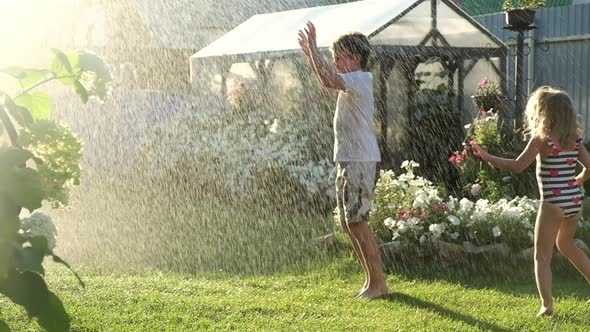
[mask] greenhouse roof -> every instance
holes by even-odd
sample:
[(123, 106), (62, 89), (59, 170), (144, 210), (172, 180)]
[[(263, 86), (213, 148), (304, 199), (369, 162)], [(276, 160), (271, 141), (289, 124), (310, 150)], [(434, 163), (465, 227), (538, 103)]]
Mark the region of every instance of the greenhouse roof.
[(230, 56), (255, 59), (279, 57), (301, 52), (297, 41), (297, 33), (309, 20), (315, 24), (318, 32), (318, 48), (327, 49), (336, 38), (345, 33), (354, 31), (363, 33), (369, 37), (371, 43), (379, 49), (401, 49), (405, 51), (413, 49), (444, 48), (448, 49), (473, 50), (488, 54), (495, 50), (506, 48), (502, 42), (449, 0), (365, 0), (336, 5), (306, 8), (258, 15), (253, 16), (240, 25), (192, 56), (195, 60), (200, 58)]

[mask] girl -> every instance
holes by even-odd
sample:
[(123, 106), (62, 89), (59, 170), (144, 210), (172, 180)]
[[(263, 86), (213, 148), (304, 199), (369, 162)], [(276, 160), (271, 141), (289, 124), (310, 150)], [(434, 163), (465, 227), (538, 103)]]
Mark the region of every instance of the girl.
[[(524, 170), (536, 159), (536, 172), (541, 202), (536, 220), (534, 239), (534, 255), (536, 283), (541, 300), (541, 307), (537, 316), (550, 315), (554, 312), (552, 297), (552, 276), (550, 265), (554, 244), (555, 242), (559, 251), (590, 281), (590, 258), (573, 242), (581, 212), (583, 195), (580, 187), (590, 176), (590, 155), (582, 142), (581, 133), (571, 99), (566, 92), (545, 86), (538, 89), (530, 96), (526, 109), (527, 129), (531, 138), (526, 147), (517, 159), (505, 159), (491, 155), (475, 142), (471, 142), (474, 154), (494, 167), (519, 173)], [(576, 162), (580, 162), (585, 167), (579, 175), (575, 175)]]

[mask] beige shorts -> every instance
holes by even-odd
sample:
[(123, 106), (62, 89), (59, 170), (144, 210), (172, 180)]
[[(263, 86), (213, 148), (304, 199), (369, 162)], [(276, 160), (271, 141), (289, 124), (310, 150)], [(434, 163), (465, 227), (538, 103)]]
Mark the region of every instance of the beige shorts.
[(371, 201), (373, 194), (375, 183), (376, 162), (337, 162), (336, 187), (339, 219), (341, 223), (357, 223), (368, 222), (368, 218), (371, 207)]

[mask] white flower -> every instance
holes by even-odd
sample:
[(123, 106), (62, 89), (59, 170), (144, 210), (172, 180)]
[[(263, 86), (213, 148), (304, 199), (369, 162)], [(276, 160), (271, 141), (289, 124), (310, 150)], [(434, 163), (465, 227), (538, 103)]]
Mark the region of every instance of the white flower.
[(463, 198), (459, 203), (460, 209), (459, 207), (459, 211), (456, 212), (461, 215), (463, 214), (466, 214), (468, 212), (473, 208), (474, 204), (473, 202), (466, 198)]
[(56, 245), (56, 241), (55, 237), (57, 234), (57, 230), (50, 216), (46, 214), (38, 212), (35, 212), (29, 217), (21, 220), (21, 229), (24, 236), (31, 237), (41, 236), (45, 237), (48, 243), (48, 249), (53, 250)]
[(391, 228), (395, 226), (396, 222), (394, 219), (389, 217), (384, 220), (384, 225), (389, 228)]
[(436, 238), (440, 238), (445, 230), (445, 225), (441, 223), (442, 224), (432, 224), (429, 226), (429, 230), (433, 235)]
[(409, 222), (401, 220), (397, 222), (397, 227), (399, 232), (402, 233), (409, 229)]
[(402, 162), (401, 167), (402, 168), (406, 169), (411, 168), (419, 167), (421, 165), (413, 160), (411, 161), (406, 160)]
[(429, 206), (429, 202), (428, 195), (427, 193), (421, 190), (417, 194), (414, 201), (413, 206), (414, 209), (422, 208), (426, 208)]
[(391, 203), (387, 205), (387, 208), (391, 210), (395, 210), (396, 209), (396, 205), (393, 203)]
[(473, 184), (471, 188), (471, 194), (474, 196), (478, 196), (480, 194), (481, 190), (481, 185), (479, 184)]
[(450, 211), (454, 211), (456, 208), (458, 204), (458, 200), (454, 197), (453, 196), (449, 196), (449, 199), (447, 203), (447, 207)]
[(465, 129), (468, 129), (473, 125), (470, 123), (465, 125), (464, 126)]
[(269, 127), (269, 132), (274, 133), (272, 134), (276, 134), (278, 129), (279, 122), (278, 119), (274, 119), (274, 120), (273, 124)]
[(459, 233), (457, 232), (452, 233), (450, 235), (451, 239), (456, 240), (459, 238)]
[(461, 222), (459, 218), (453, 215), (449, 215), (448, 218), (449, 221), (452, 225), (457, 226), (461, 224)]
[(502, 233), (501, 234), (501, 229), (497, 226), (495, 226), (492, 230), (492, 232), (494, 236), (495, 237), (499, 237)]

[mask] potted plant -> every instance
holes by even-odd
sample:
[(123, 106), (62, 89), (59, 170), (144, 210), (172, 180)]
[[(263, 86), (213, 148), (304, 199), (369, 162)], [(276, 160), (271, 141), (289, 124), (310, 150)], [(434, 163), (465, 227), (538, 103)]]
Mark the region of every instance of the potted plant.
[(503, 98), (500, 87), (497, 83), (487, 78), (482, 78), (478, 84), (476, 92), (472, 97), (480, 110), (487, 111), (492, 109), (496, 111), (500, 108)]
[(506, 24), (512, 28), (519, 29), (527, 28), (531, 26), (534, 22), (535, 12), (533, 9), (539, 8), (544, 6), (544, 0), (505, 0), (503, 5), (506, 15)]

